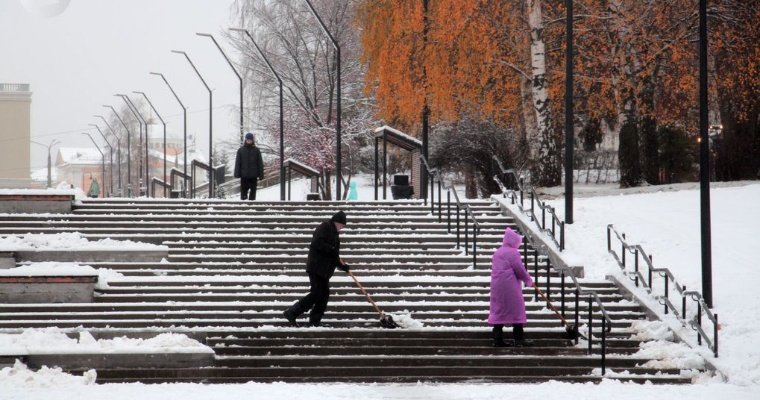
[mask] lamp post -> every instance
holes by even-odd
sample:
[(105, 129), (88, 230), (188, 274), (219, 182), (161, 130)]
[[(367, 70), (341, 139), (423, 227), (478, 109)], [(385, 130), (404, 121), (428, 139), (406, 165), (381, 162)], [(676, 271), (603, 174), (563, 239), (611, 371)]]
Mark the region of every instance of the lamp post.
[(62, 143), (56, 139), (54, 139), (47, 145), (31, 140), (29, 142), (40, 145), (47, 148), (47, 154), (48, 152), (47, 161), (47, 188), (52, 188), (52, 171), (51, 154), (51, 150), (52, 146)]
[(216, 40), (211, 34), (205, 33), (198, 33), (196, 35), (210, 38), (223, 56), (237, 77), (239, 81), (239, 91), (240, 125), (240, 135), (241, 143), (243, 142), (244, 128), (244, 101), (243, 97), (244, 91), (243, 78)]
[[(97, 129), (101, 136), (104, 140), (109, 148), (109, 154), (110, 164), (109, 169), (110, 173), (109, 182), (109, 197), (111, 197), (113, 193), (113, 147), (104, 134), (97, 124), (89, 124)], [(105, 193), (105, 183), (104, 181), (104, 195)], [(105, 180), (105, 175), (102, 179)]]
[(336, 106), (337, 110), (336, 119), (336, 200), (341, 200), (342, 171), (341, 152), (341, 119), (342, 115), (341, 104), (341, 56), (340, 47), (338, 43), (329, 31), (319, 15), (309, 0), (305, 0), (311, 12), (317, 19), (324, 33), (327, 35), (336, 51), (337, 67), (337, 93)]
[(131, 132), (127, 126), (121, 118), (116, 110), (112, 106), (108, 105), (103, 105), (103, 107), (111, 109), (126, 131), (127, 133), (127, 197), (132, 197), (132, 187), (131, 164)]
[(214, 198), (213, 180), (214, 182), (213, 159), (213, 95), (212, 91), (189, 57), (186, 52), (177, 50), (170, 50), (174, 53), (183, 55), (189, 63), (209, 93), (209, 164), (208, 164), (211, 170), (209, 173), (208, 193), (208, 198)]
[[(104, 154), (98, 145), (89, 133), (85, 132), (82, 132), (83, 135), (85, 135), (90, 138), (90, 139), (93, 143), (101, 155), (101, 181), (105, 182), (105, 156)], [(103, 183), (103, 184), (104, 198), (105, 196), (105, 183)]]
[[(123, 94), (116, 94), (115, 96), (121, 97), (125, 102), (130, 110), (137, 119), (141, 129), (144, 124), (145, 128), (145, 163), (144, 161), (145, 169), (145, 182), (144, 180), (146, 196), (148, 196), (149, 164), (148, 139), (148, 126), (147, 122), (143, 117), (137, 108), (128, 96)], [(141, 178), (138, 178), (138, 196), (140, 195), (142, 186), (139, 183)], [(141, 135), (138, 148), (143, 145), (143, 140)], [(141, 177), (142, 171), (139, 167), (138, 177)], [(137, 160), (142, 160), (139, 156)]]
[[(144, 92), (134, 91), (133, 93), (142, 95), (161, 122), (163, 126), (163, 172), (162, 181), (166, 182), (167, 163), (166, 158), (167, 158), (166, 135), (166, 123), (154, 106), (148, 97)], [(167, 197), (166, 187), (167, 186), (163, 185), (164, 193), (164, 197)], [(153, 193), (154, 198), (156, 193)]]
[(247, 35), (261, 57), (265, 62), (270, 70), (277, 80), (279, 85), (279, 118), (280, 140), (280, 199), (285, 201), (285, 179), (284, 156), (284, 130), (283, 95), (283, 82), (281, 78), (257, 44), (248, 30), (240, 28), (229, 28), (233, 31), (243, 32)]
[(122, 196), (122, 180), (121, 163), (122, 165), (121, 158), (121, 139), (117, 136), (115, 131), (108, 122), (102, 115), (94, 115), (94, 117), (99, 118), (104, 122), (111, 132), (117, 142), (117, 154), (118, 174), (117, 172), (118, 178), (118, 197)]
[(701, 238), (702, 286), (703, 296), (708, 307), (713, 307), (712, 282), (711, 241), (710, 185), (709, 180), (710, 164), (709, 160), (708, 105), (708, 73), (707, 66), (708, 44), (707, 9), (707, 0), (699, 0), (699, 96), (700, 116), (699, 120), (700, 140), (700, 192)]
[(568, 225), (573, 223), (573, 168), (574, 146), (574, 89), (573, 40), (573, 0), (566, 0), (566, 77), (565, 88), (566, 92), (565, 97), (565, 221)]
[[(188, 182), (187, 181), (187, 158), (188, 154), (187, 149), (187, 108), (180, 99), (173, 88), (165, 77), (162, 73), (154, 72), (150, 72), (151, 75), (155, 75), (160, 77), (164, 82), (167, 86), (175, 98), (180, 105), (183, 111), (183, 179), (183, 183), (182, 194), (184, 198)], [(166, 146), (164, 143), (164, 149)], [(164, 165), (164, 169), (166, 168)]]

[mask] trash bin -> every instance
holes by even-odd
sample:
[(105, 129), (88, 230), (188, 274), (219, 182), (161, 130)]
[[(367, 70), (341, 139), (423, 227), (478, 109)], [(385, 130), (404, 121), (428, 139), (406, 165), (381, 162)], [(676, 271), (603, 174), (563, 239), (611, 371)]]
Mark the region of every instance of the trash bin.
[(320, 200), (320, 196), (319, 193), (307, 193), (306, 198), (307, 201), (313, 201)]

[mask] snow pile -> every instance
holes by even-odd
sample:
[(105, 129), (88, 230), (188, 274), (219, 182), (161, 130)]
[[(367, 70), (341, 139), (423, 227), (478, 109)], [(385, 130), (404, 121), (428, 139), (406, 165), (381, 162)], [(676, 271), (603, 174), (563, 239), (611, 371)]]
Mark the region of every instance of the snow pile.
[(408, 310), (404, 310), (403, 312), (395, 312), (391, 314), (393, 320), (399, 327), (409, 329), (420, 329), (424, 327), (423, 323), (414, 319), (413, 318)]
[(29, 328), (18, 334), (0, 334), (0, 354), (17, 356), (35, 354), (117, 354), (140, 353), (211, 353), (212, 349), (183, 334), (166, 333), (160, 334), (155, 337), (146, 339), (121, 337), (97, 340), (87, 331), (80, 331), (78, 339), (69, 337), (66, 333), (58, 328), (47, 328), (41, 329)]
[(640, 320), (642, 321), (637, 321), (632, 324), (632, 328), (639, 332), (633, 336), (633, 339), (642, 340), (656, 340), (673, 341), (674, 335), (667, 324), (660, 321), (656, 321)]
[(646, 342), (641, 343), (639, 351), (634, 355), (646, 358), (652, 359), (642, 366), (653, 368), (703, 369), (705, 365), (704, 359), (690, 347), (683, 343), (675, 343), (668, 341), (658, 340)]
[(0, 251), (41, 250), (109, 250), (113, 251), (134, 250), (168, 250), (168, 246), (137, 242), (126, 240), (116, 240), (107, 238), (96, 241), (90, 241), (78, 232), (66, 232), (55, 234), (28, 234), (19, 236), (15, 235), (0, 237)]
[[(88, 370), (81, 376), (77, 376), (62, 372), (62, 368), (49, 368), (44, 366), (38, 371), (29, 370), (26, 365), (17, 360), (13, 367), (0, 368), (0, 382), (2, 382), (2, 386), (15, 387), (22, 387), (28, 390), (30, 388), (52, 388), (59, 391), (61, 387), (67, 387), (83, 385), (94, 385), (97, 375), (95, 370)], [(56, 394), (51, 398), (59, 398)]]
[(88, 265), (83, 265), (73, 262), (34, 262), (17, 267), (6, 269), (0, 269), (0, 276), (28, 277), (41, 276), (99, 276), (95, 286), (98, 289), (105, 289), (109, 287), (107, 282), (124, 277), (122, 274), (111, 269), (101, 268), (96, 269)]

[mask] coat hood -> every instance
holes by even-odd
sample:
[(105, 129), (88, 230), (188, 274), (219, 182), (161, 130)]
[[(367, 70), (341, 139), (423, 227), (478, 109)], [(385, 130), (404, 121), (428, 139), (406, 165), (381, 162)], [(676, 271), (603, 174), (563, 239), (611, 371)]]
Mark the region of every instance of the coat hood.
[(519, 249), (523, 239), (523, 237), (516, 232), (510, 228), (506, 228), (503, 239), (503, 245), (513, 248)]

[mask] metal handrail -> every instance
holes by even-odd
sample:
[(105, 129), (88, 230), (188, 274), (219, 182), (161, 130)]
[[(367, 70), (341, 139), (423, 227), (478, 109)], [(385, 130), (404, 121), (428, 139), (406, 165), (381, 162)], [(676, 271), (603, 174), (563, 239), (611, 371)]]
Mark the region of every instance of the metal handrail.
[[(456, 214), (457, 250), (460, 246), (460, 210), (464, 210), (465, 216), (464, 227), (465, 225), (465, 244), (464, 242), (465, 255), (469, 255), (469, 223), (472, 219), (473, 243), (472, 248), (473, 268), (477, 268), (477, 237), (480, 230), (480, 225), (476, 219), (470, 205), (461, 203), (453, 184), (445, 185), (437, 169), (432, 169), (424, 156), (420, 155), (420, 159), (424, 167), (430, 178), (431, 186), (431, 214), (435, 216), (435, 206), (434, 195), (435, 183), (437, 180), (438, 186), (438, 214), (439, 222), (442, 222), (442, 217), (443, 213), (442, 206), (442, 188), (445, 188), (447, 192), (447, 232), (451, 234), (451, 193), (453, 192), (455, 198)], [(425, 197), (425, 202), (427, 201), (427, 197)]]
[[(497, 164), (501, 172), (501, 175), (496, 175), (492, 178), (498, 185), (502, 193), (505, 198), (509, 198), (514, 205), (518, 200), (517, 191), (519, 191), (519, 204), (517, 204), (520, 211), (529, 216), (536, 224), (542, 233), (548, 234), (552, 241), (556, 244), (560, 251), (563, 251), (565, 247), (565, 222), (557, 216), (555, 208), (540, 200), (540, 197), (532, 187), (528, 191), (530, 198), (530, 209), (526, 210), (524, 207), (524, 194), (525, 190), (522, 181), (513, 169), (505, 169), (497, 157), (493, 155), (493, 159)], [(501, 176), (513, 176), (518, 190), (507, 189), (501, 180)], [(535, 204), (537, 204), (541, 211), (541, 223), (535, 212)], [(551, 227), (547, 228), (546, 216), (547, 210), (551, 218)], [(557, 226), (559, 229), (559, 238), (557, 238)]]
[[(567, 266), (556, 266), (552, 264), (550, 259), (547, 258), (546, 286), (545, 295), (548, 302), (551, 298), (551, 267), (560, 273), (561, 277), (560, 287), (561, 301), (560, 311), (563, 317), (565, 316), (566, 305), (565, 298), (565, 279), (569, 276), (574, 286), (575, 302), (574, 313), (575, 325), (579, 326), (579, 303), (581, 296), (588, 296), (587, 300), (588, 304), (588, 334), (585, 338), (588, 343), (588, 353), (591, 354), (593, 350), (594, 335), (593, 332), (593, 307), (595, 302), (601, 314), (601, 336), (598, 340), (601, 344), (601, 362), (602, 376), (606, 371), (606, 341), (607, 333), (611, 332), (612, 328), (612, 320), (603, 303), (599, 295), (596, 291), (582, 288), (572, 268)], [(534, 266), (535, 286), (540, 283), (538, 272), (538, 249), (545, 246), (536, 246), (534, 243), (534, 238), (531, 232), (525, 232), (525, 237), (534, 249)], [(523, 249), (523, 261), (527, 269), (527, 245)], [(538, 292), (533, 300), (538, 301)], [(579, 342), (577, 336), (575, 340), (576, 346)]]
[[(640, 285), (663, 306), (665, 315), (672, 311), (684, 327), (688, 325), (698, 333), (697, 338), (699, 346), (704, 340), (711, 351), (718, 357), (718, 314), (712, 312), (703, 299), (701, 294), (696, 291), (687, 291), (685, 285), (679, 284), (674, 275), (668, 268), (655, 267), (652, 260), (652, 256), (647, 254), (640, 244), (632, 245), (626, 241), (625, 234), (618, 233), (613, 224), (607, 224), (607, 243), (608, 251), (615, 259), (623, 274), (636, 283), (636, 288)], [(697, 313), (693, 318), (689, 319), (686, 314), (687, 304), (687, 299), (692, 299), (697, 305)], [(663, 277), (663, 295), (654, 294), (653, 280), (655, 276)], [(702, 326), (702, 317), (703, 313), (713, 324), (713, 334), (711, 339)], [(681, 296), (681, 308), (680, 312), (668, 295), (674, 290)], [(612, 245), (612, 232), (621, 243), (621, 255), (617, 254)], [(634, 254), (634, 262), (633, 271), (628, 270), (626, 253)], [(646, 278), (642, 273), (639, 266), (640, 255), (647, 267)]]
[(155, 193), (156, 186), (157, 184), (163, 188), (170, 189), (171, 191), (171, 185), (163, 180), (160, 179), (156, 177), (153, 177), (151, 181), (151, 193), (154, 194), (154, 198), (155, 196), (156, 191)]
[(181, 192), (183, 198), (186, 197), (187, 183), (191, 178), (190, 176), (186, 174), (181, 170), (175, 167), (170, 170), (170, 190), (173, 191), (176, 185), (176, 177), (179, 177), (183, 179), (182, 183)]

